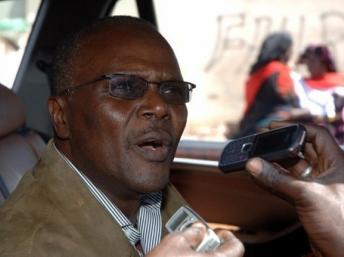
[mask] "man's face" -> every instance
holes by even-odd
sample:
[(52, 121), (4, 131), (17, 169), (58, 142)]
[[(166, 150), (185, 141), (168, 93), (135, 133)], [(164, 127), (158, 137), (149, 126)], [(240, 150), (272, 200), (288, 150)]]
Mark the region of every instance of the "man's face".
[[(187, 111), (185, 104), (178, 105), (166, 103), (158, 93), (156, 85), (150, 84), (148, 90), (143, 97), (133, 100), (127, 100), (111, 97), (108, 92), (108, 81), (102, 80), (75, 91), (71, 96), (67, 97), (68, 108), (69, 140), (72, 161), (91, 178), (109, 185), (120, 194), (143, 193), (161, 190), (167, 183), (169, 179), (169, 169), (178, 143), (186, 123)], [(169, 80), (182, 80), (178, 64), (172, 51), (164, 41), (151, 31), (132, 25), (122, 25), (118, 27), (108, 27), (87, 37), (82, 45), (80, 56), (75, 59), (76, 66), (73, 78), (73, 85), (85, 83), (106, 74), (121, 73), (137, 75), (149, 81), (159, 82)]]

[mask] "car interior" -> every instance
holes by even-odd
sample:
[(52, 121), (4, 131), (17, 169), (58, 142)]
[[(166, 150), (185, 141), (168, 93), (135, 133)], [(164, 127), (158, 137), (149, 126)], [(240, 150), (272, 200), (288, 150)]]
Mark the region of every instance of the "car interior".
[(2, 121), (0, 125), (0, 202), (0, 206), (15, 188), (23, 175), (36, 164), (45, 147), (45, 143), (42, 137), (35, 131), (24, 126), (25, 122), (25, 114), (24, 107), (19, 97), (12, 91), (0, 84), (0, 116)]
[[(110, 15), (117, 4), (117, 0), (42, 0), (27, 43), (12, 89), (0, 85), (0, 207), (15, 188), (22, 176), (36, 164), (47, 142), (53, 134), (47, 109), (47, 100), (50, 94), (49, 67), (57, 45), (65, 36), (98, 18)], [(230, 228), (244, 243), (246, 249), (245, 256), (266, 256), (301, 256), (310, 251), (305, 233), (299, 223), (293, 207), (286, 202), (262, 189), (255, 184), (247, 172), (241, 171), (225, 174), (218, 169), (218, 160), (226, 142), (217, 142), (200, 144), (181, 141), (171, 171), (171, 181), (177, 188), (189, 203), (192, 208), (214, 227)], [(135, 0), (138, 16), (158, 26), (153, 1), (149, 0)]]

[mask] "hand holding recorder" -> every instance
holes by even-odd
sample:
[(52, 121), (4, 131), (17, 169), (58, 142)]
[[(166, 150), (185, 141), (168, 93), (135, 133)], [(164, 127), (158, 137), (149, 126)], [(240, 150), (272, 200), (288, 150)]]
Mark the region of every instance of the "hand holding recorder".
[[(300, 220), (304, 227), (309, 237), (315, 256), (327, 256), (335, 257), (343, 256), (344, 228), (344, 153), (327, 130), (321, 127), (309, 126), (305, 125), (306, 133), (305, 141), (303, 149), (304, 159), (300, 158), (298, 162), (288, 168), (288, 170), (273, 162), (268, 162), (260, 158), (256, 158), (249, 160), (246, 164), (246, 168), (260, 184), (281, 196), (295, 206), (297, 212)], [(275, 129), (282, 126), (289, 125), (284, 123), (273, 123), (270, 128)]]
[(220, 230), (216, 232), (217, 236), (221, 239), (221, 245), (212, 251), (206, 252), (195, 251), (199, 246), (206, 236), (207, 232), (207, 227), (202, 223), (195, 223), (187, 228), (181, 231), (173, 232), (168, 235), (164, 237), (160, 244), (156, 247), (146, 256), (149, 257), (218, 257), (242, 257), (244, 253), (244, 248), (242, 243), (230, 232), (226, 230)]

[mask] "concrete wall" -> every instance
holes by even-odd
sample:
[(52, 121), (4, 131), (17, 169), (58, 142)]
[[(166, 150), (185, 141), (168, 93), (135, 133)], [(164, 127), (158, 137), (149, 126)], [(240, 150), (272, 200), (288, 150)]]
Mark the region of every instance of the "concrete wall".
[(316, 0), (216, 0), (209, 1), (185, 0), (166, 1), (162, 0), (156, 0), (155, 4), (158, 15), (159, 29), (167, 38), (173, 47), (180, 62), (185, 80), (195, 82), (198, 86), (194, 93), (192, 101), (189, 105), (189, 122), (184, 135), (189, 138), (214, 139), (223, 139), (224, 123), (229, 122), (234, 123), (238, 121), (243, 111), (243, 94), (244, 84), (249, 67), (255, 59), (259, 48), (264, 37), (271, 32), (285, 30), (292, 34), (294, 41), (293, 56), (290, 62), (292, 68), (297, 55), (310, 43), (324, 43), (330, 46), (334, 54), (340, 70), (344, 70), (344, 0), (330, 0), (326, 1)]

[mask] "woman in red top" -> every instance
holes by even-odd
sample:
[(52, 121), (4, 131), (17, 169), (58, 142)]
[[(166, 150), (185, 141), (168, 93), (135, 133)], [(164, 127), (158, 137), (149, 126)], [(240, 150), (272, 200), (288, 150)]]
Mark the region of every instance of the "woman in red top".
[(295, 105), (296, 96), (294, 90), (293, 82), (290, 76), (290, 70), (287, 63), (291, 54), (292, 43), (292, 39), (290, 35), (283, 32), (270, 34), (265, 40), (262, 45), (256, 62), (251, 67), (248, 79), (245, 86), (245, 103), (246, 105), (243, 117), (240, 122), (238, 132), (232, 137), (235, 138), (247, 135), (256, 132), (260, 127), (264, 127), (273, 120), (280, 120), (284, 118), (278, 116), (278, 112)]
[(317, 117), (320, 117), (332, 132), (340, 143), (344, 143), (344, 124), (342, 115), (342, 111), (344, 106), (344, 74), (338, 72), (333, 58), (328, 47), (324, 45), (309, 45), (300, 57), (298, 61), (299, 64), (305, 64), (309, 72), (309, 77), (303, 78), (301, 81), (298, 91), (300, 106), (309, 110), (310, 114)]
[(306, 65), (310, 74), (309, 78), (305, 78), (306, 84), (311, 88), (323, 90), (339, 86), (344, 86), (344, 75), (338, 72), (333, 58), (330, 52), (328, 47), (324, 45), (312, 45), (307, 47), (303, 54), (300, 56), (299, 63)]

